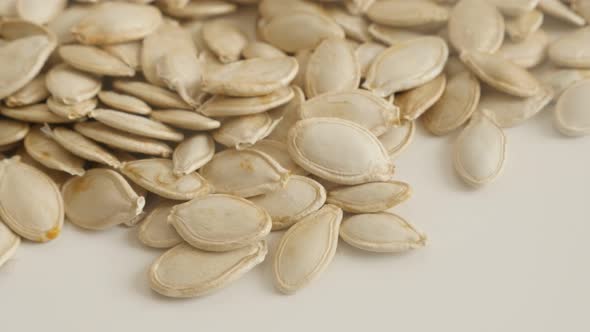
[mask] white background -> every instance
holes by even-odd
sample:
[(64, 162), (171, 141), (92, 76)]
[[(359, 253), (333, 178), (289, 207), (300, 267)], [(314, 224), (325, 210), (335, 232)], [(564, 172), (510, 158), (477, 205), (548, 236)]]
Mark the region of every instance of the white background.
[[(426, 248), (405, 255), (369, 254), (340, 242), (334, 262), (320, 279), (293, 296), (284, 296), (274, 290), (268, 260), (228, 288), (204, 298), (184, 300), (167, 299), (151, 291), (146, 276), (148, 267), (161, 252), (143, 247), (136, 237), (136, 230), (119, 227), (100, 233), (82, 231), (68, 223), (59, 239), (44, 245), (24, 243), (11, 261), (0, 269), (0, 331), (269, 331), (404, 331), (503, 332), (590, 331), (590, 138), (567, 139), (554, 130), (550, 112), (545, 112), (522, 126), (507, 130), (508, 158), (504, 172), (497, 182), (479, 191), (468, 189), (455, 175), (451, 161), (452, 137), (436, 138), (419, 129), (412, 145), (397, 159), (398, 178), (413, 185), (414, 196), (395, 211), (429, 234), (430, 242)], [(273, 235), (270, 256), (274, 251), (277, 236)]]

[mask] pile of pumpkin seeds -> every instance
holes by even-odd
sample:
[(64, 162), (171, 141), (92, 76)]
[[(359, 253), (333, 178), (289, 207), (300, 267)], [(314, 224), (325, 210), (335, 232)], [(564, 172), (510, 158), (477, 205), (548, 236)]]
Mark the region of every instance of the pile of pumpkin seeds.
[[(271, 256), (276, 287), (284, 293), (293, 293), (315, 280), (332, 261), (340, 239), (361, 250), (395, 254), (424, 246), (427, 237), (390, 209), (411, 197), (411, 186), (395, 178), (394, 159), (411, 143), (417, 124), (436, 136), (456, 134), (453, 160), (458, 174), (468, 185), (480, 187), (497, 179), (506, 161), (505, 128), (520, 125), (554, 102), (555, 127), (566, 136), (590, 135), (590, 113), (585, 110), (590, 93), (590, 28), (583, 27), (590, 18), (590, 0), (317, 0), (139, 0), (117, 1), (83, 0), (0, 0), (0, 265), (14, 254), (22, 238), (39, 243), (57, 238), (65, 220), (81, 228), (99, 231), (119, 225), (137, 226), (139, 240), (147, 246), (166, 250), (149, 269), (149, 283), (156, 292), (173, 297), (193, 297), (219, 290)], [(271, 231), (285, 231), (275, 252), (269, 254), (265, 239)]]

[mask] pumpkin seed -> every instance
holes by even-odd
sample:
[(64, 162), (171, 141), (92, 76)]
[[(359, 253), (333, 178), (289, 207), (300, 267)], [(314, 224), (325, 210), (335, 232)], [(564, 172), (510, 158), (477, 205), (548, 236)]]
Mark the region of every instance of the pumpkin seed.
[(332, 92), (322, 94), (308, 100), (301, 105), (300, 115), (302, 119), (321, 117), (327, 117), (338, 118), (354, 122), (368, 129), (377, 136), (382, 135), (393, 125), (399, 124), (399, 109), (395, 106), (378, 97), (367, 91), (358, 89), (341, 92)]
[(219, 60), (223, 63), (229, 63), (239, 60), (240, 56), (248, 41), (246, 37), (233, 25), (227, 21), (223, 20), (214, 20), (204, 24), (202, 32), (203, 38), (212, 52), (218, 56)]
[(517, 42), (526, 40), (530, 35), (539, 30), (543, 22), (544, 18), (543, 13), (537, 10), (533, 10), (521, 16), (508, 21), (505, 23), (506, 30), (511, 40)]
[(28, 133), (30, 128), (27, 123), (21, 122), (5, 119), (0, 119), (0, 145), (4, 146), (21, 141), (26, 137)]
[(210, 191), (210, 187), (206, 181), (197, 173), (193, 173), (186, 175), (182, 175), (178, 176), (174, 174), (172, 161), (167, 159), (143, 159), (122, 163), (121, 172), (135, 183), (147, 190), (156, 194), (162, 197), (174, 200), (188, 200), (208, 194)]
[(343, 29), (325, 14), (300, 11), (276, 16), (269, 19), (260, 29), (260, 33), (263, 39), (278, 48), (286, 52), (291, 53), (301, 50), (315, 48), (322, 40), (330, 38), (339, 38), (343, 39), (345, 36)]
[(115, 171), (99, 168), (90, 170), (84, 175), (80, 177), (74, 177), (64, 184), (62, 192), (64, 198), (66, 215), (73, 224), (86, 229), (95, 230), (103, 230), (127, 222), (141, 213), (145, 204), (145, 199), (137, 195), (123, 177)]
[(575, 84), (565, 90), (556, 103), (555, 112), (555, 124), (558, 130), (563, 134), (569, 136), (581, 136), (590, 135), (590, 117), (587, 111), (586, 104), (587, 97), (590, 90), (590, 80), (586, 79)]
[(371, 24), (368, 29), (372, 37), (378, 41), (386, 45), (391, 46), (401, 43), (420, 38), (427, 36), (415, 31), (391, 27), (378, 24)]
[(114, 80), (113, 85), (114, 89), (138, 98), (155, 107), (163, 108), (182, 109), (190, 110), (192, 107), (182, 100), (179, 96), (172, 92), (163, 88), (140, 81), (118, 80)]
[(64, 219), (64, 206), (62, 197), (57, 186), (47, 175), (33, 167), (20, 162), (18, 157), (0, 161), (0, 219), (19, 236), (35, 242), (46, 242), (54, 239), (60, 234)]
[(89, 138), (96, 141), (121, 150), (140, 153), (149, 155), (153, 155), (166, 157), (172, 154), (172, 149), (167, 145), (159, 141), (144, 137), (131, 134), (108, 127), (98, 122), (83, 122), (73, 125), (76, 131)]
[(511, 16), (521, 16), (531, 12), (538, 4), (540, 0), (486, 0), (493, 4), (498, 7), (498, 8), (503, 14)]
[(324, 93), (344, 91), (354, 89), (358, 87), (360, 82), (360, 66), (353, 49), (350, 48), (343, 39), (326, 39), (320, 43), (311, 55), (307, 64), (305, 78), (305, 87), (306, 95), (310, 98)]
[(291, 158), (288, 152), (287, 145), (282, 142), (269, 139), (264, 139), (257, 142), (252, 148), (266, 154), (276, 161), (284, 168), (288, 170), (293, 174), (301, 175), (305, 175), (308, 173), (298, 166)]
[(466, 66), (479, 78), (486, 83), (500, 91), (516, 96), (523, 97), (530, 97), (540, 92), (541, 86), (537, 79), (525, 69), (518, 66), (510, 61), (494, 55), (480, 52), (461, 53), (461, 59)]
[(391, 127), (388, 131), (379, 137), (379, 141), (383, 144), (390, 158), (393, 159), (399, 155), (412, 141), (415, 131), (415, 125), (414, 121), (403, 121), (399, 126), (395, 126)]
[(162, 17), (161, 13), (157, 8), (145, 5), (122, 2), (106, 2), (97, 5), (81, 20), (71, 28), (71, 31), (78, 40), (84, 44), (110, 44), (119, 43), (142, 39), (155, 31), (162, 21)]
[(173, 173), (178, 176), (187, 175), (194, 172), (210, 161), (213, 157), (215, 153), (215, 145), (211, 136), (207, 134), (196, 134), (179, 144), (174, 151), (172, 161), (173, 159)]
[(46, 104), (36, 104), (18, 108), (14, 108), (0, 107), (0, 113), (6, 117), (17, 120), (34, 123), (65, 123), (72, 122), (72, 120), (59, 116), (50, 111)]
[(412, 192), (410, 186), (406, 183), (395, 181), (387, 182), (374, 182), (353, 186), (336, 188), (329, 191), (327, 201), (329, 204), (333, 204), (343, 209), (344, 211), (352, 213), (371, 213), (384, 211), (397, 205), (405, 201), (410, 197)]
[(286, 54), (277, 48), (267, 43), (258, 41), (254, 41), (247, 44), (242, 51), (242, 54), (245, 59), (258, 58), (272, 58), (286, 56)]
[(61, 13), (65, 8), (67, 4), (67, 0), (18, 0), (16, 8), (20, 18), (39, 24), (46, 24)]
[(568, 23), (572, 24), (576, 26), (584, 26), (586, 23), (585, 19), (577, 14), (571, 9), (560, 1), (558, 0), (540, 0), (538, 4), (539, 9), (546, 14)]
[(298, 69), (297, 61), (291, 57), (276, 58), (268, 59), (257, 58), (239, 61), (224, 65), (210, 71), (206, 71), (202, 83), (202, 90), (214, 94), (223, 94), (238, 97), (250, 97), (267, 95), (277, 90), (282, 87), (286, 87), (294, 78)]
[(214, 96), (206, 102), (203, 106), (198, 109), (199, 112), (207, 116), (238, 116), (265, 112), (272, 109), (288, 103), (294, 97), (294, 91), (289, 87), (282, 87), (267, 95), (255, 97), (234, 97), (219, 95)]
[(174, 127), (191, 130), (211, 130), (220, 127), (220, 122), (216, 120), (205, 117), (192, 111), (178, 110), (163, 110), (161, 111), (153, 111), (151, 114), (151, 118)]
[(183, 242), (183, 240), (173, 227), (166, 221), (173, 207), (178, 203), (174, 201), (168, 201), (164, 200), (159, 202), (157, 206), (146, 216), (139, 229), (138, 236), (140, 241), (147, 246), (155, 248), (171, 248)]
[(515, 43), (507, 41), (497, 53), (506, 59), (524, 68), (531, 68), (541, 64), (545, 59), (546, 52), (549, 41), (547, 35), (541, 30), (532, 33), (525, 41)]
[(40, 74), (28, 83), (23, 87), (5, 99), (5, 104), (9, 107), (17, 107), (30, 105), (44, 101), (49, 96), (49, 92), (46, 87), (45, 82), (45, 74)]
[(355, 54), (359, 63), (360, 69), (361, 78), (365, 78), (368, 70), (370, 66), (378, 55), (387, 48), (381, 44), (373, 42), (367, 42), (362, 44), (355, 50)]
[(416, 27), (438, 27), (446, 23), (449, 17), (449, 11), (444, 7), (428, 1), (415, 1), (385, 0), (383, 1), (376, 1), (368, 8), (366, 15), (374, 22), (388, 26), (409, 28)]
[(290, 176), (289, 172), (285, 169), (269, 156), (256, 150), (250, 149), (239, 150), (228, 149), (215, 154), (211, 161), (209, 162), (200, 169), (200, 173), (211, 185), (215, 192), (234, 195), (246, 198), (271, 192), (279, 189), (285, 186)]
[(448, 49), (445, 42), (441, 39), (437, 37), (424, 37), (395, 45), (390, 47), (379, 55), (374, 61), (370, 67), (365, 82), (362, 86), (381, 97), (385, 97), (397, 92), (414, 88), (423, 84), (433, 79), (441, 73), (448, 56)]
[(51, 97), (46, 101), (47, 106), (51, 112), (61, 117), (72, 121), (84, 118), (92, 111), (96, 108), (98, 102), (96, 98), (93, 98), (86, 100), (73, 104), (65, 104), (57, 100), (53, 97)]
[(47, 24), (48, 29), (52, 31), (56, 35), (59, 45), (74, 43), (76, 40), (74, 36), (71, 32), (71, 28), (74, 26), (83, 18), (89, 13), (91, 7), (81, 6), (72, 6), (67, 8), (54, 18)]
[(56, 127), (52, 129), (44, 126), (43, 131), (47, 134), (64, 148), (73, 154), (85, 160), (92, 161), (107, 165), (116, 168), (120, 168), (120, 162), (114, 155), (91, 140), (76, 132), (66, 127)]
[(69, 105), (78, 103), (92, 98), (98, 94), (102, 86), (101, 81), (96, 77), (77, 70), (65, 64), (61, 64), (52, 68), (48, 73), (46, 79), (46, 84), (47, 88), (55, 99), (60, 102)]
[(210, 251), (228, 251), (238, 249), (256, 243), (262, 239), (270, 232), (272, 224), (269, 214), (262, 208), (245, 199), (236, 196), (215, 194), (200, 198), (194, 199), (186, 203), (173, 207), (167, 221), (172, 225), (183, 239), (195, 248)]
[(305, 100), (305, 96), (303, 92), (300, 88), (296, 86), (292, 86), (292, 90), (294, 94), (293, 98), (288, 103), (281, 106), (282, 110), (283, 118), (278, 124), (275, 128), (268, 136), (269, 139), (277, 140), (282, 142), (286, 142), (289, 129), (300, 119), (299, 109), (301, 105)]
[(324, 204), (326, 200), (326, 191), (319, 183), (307, 177), (295, 175), (291, 177), (286, 187), (273, 192), (250, 198), (252, 202), (266, 210), (270, 215), (272, 219), (272, 230), (281, 230), (290, 227), (308, 215), (320, 209)]
[(141, 69), (141, 55), (142, 43), (138, 41), (131, 41), (133, 42), (120, 43), (116, 44), (104, 45), (102, 47), (105, 51), (122, 61), (130, 67), (137, 71)]
[(160, 7), (164, 13), (172, 17), (183, 19), (199, 19), (218, 15), (227, 14), (235, 11), (237, 7), (236, 4), (230, 2), (218, 0), (202, 0), (196, 1), (188, 2), (186, 6), (176, 6), (164, 5)]
[(455, 144), (454, 161), (455, 168), (460, 177), (468, 184), (475, 187), (479, 187), (494, 181), (499, 175), (504, 165), (506, 157), (506, 138), (501, 128), (490, 118), (483, 112), (475, 112), (472, 116), (470, 122), (463, 130), (457, 139)]
[(169, 250), (156, 260), (150, 269), (150, 282), (152, 289), (163, 295), (171, 297), (192, 297), (201, 296), (223, 288), (239, 278), (263, 261), (267, 253), (267, 247), (264, 241), (259, 242), (233, 251), (223, 252), (207, 252), (193, 248), (187, 244), (181, 244)]
[(333, 7), (328, 9), (327, 13), (344, 31), (346, 36), (357, 41), (362, 42), (368, 42), (372, 39), (369, 33), (368, 28), (368, 22), (361, 16), (354, 15), (349, 13), (345, 10), (341, 8), (337, 7)]
[(485, 109), (487, 114), (494, 119), (497, 124), (503, 128), (512, 127), (521, 124), (535, 115), (543, 109), (553, 98), (553, 93), (548, 88), (542, 88), (540, 92), (532, 97), (524, 98), (516, 97), (499, 92), (490, 90), (482, 94), (479, 105), (480, 109)]
[(453, 77), (448, 81), (446, 89), (441, 97), (422, 117), (425, 128), (434, 135), (447, 135), (461, 126), (469, 119), (477, 107), (480, 99), (481, 90), (479, 81), (470, 72), (462, 72)]
[(548, 50), (548, 55), (551, 61), (557, 65), (573, 68), (590, 68), (590, 49), (583, 46), (587, 45), (590, 40), (590, 28), (583, 28), (561, 38), (551, 44)]
[(175, 53), (163, 56), (157, 64), (156, 69), (157, 74), (164, 83), (172, 90), (176, 91), (185, 102), (190, 105), (196, 107), (201, 105), (208, 95), (201, 91), (202, 70), (201, 65), (195, 54), (187, 53)]
[(331, 262), (334, 256), (338, 242), (338, 234), (343, 213), (341, 209), (333, 205), (325, 205), (323, 208), (309, 215), (290, 228), (282, 237), (276, 252), (273, 263), (273, 270), (276, 287), (283, 293), (293, 293), (306, 286), (312, 281), (318, 278)]
[(90, 117), (110, 127), (134, 134), (151, 138), (180, 142), (184, 138), (183, 134), (159, 122), (137, 115), (106, 109), (95, 109), (90, 113)]
[(59, 54), (64, 61), (71, 66), (82, 71), (98, 75), (115, 76), (135, 76), (135, 70), (116, 57), (103, 50), (93, 46), (75, 45), (66, 45), (59, 48)]
[[(289, 152), (294, 161), (305, 170), (326, 180), (341, 184), (358, 184), (373, 181), (388, 180), (394, 172), (394, 166), (390, 161), (387, 151), (375, 135), (363, 127), (350, 121), (333, 118), (314, 118), (298, 121), (290, 131), (287, 144)], [(326, 145), (332, 148), (326, 151)]]
[(46, 167), (65, 172), (71, 175), (83, 175), (85, 171), (84, 168), (84, 160), (72, 154), (51, 138), (46, 135), (38, 128), (34, 128), (29, 132), (24, 141), (24, 145), (28, 153), (37, 161)]
[(281, 114), (275, 111), (234, 117), (225, 121), (218, 130), (213, 131), (212, 135), (216, 142), (226, 146), (235, 148), (239, 150), (250, 147), (270, 134), (270, 133), (276, 126), (281, 119)]
[(493, 53), (497, 51), (501, 46), (504, 39), (505, 29), (505, 25), (503, 17), (494, 5), (485, 0), (461, 0), (454, 7), (449, 18), (449, 37), (452, 44), (459, 52), (466, 51), (475, 51)]
[(15, 253), (21, 242), (20, 237), (12, 232), (3, 222), (0, 222), (0, 267), (12, 257)]
[(441, 74), (431, 81), (413, 89), (400, 94), (395, 98), (394, 102), (399, 108), (402, 117), (407, 120), (412, 121), (419, 117), (441, 98), (445, 90), (447, 81), (445, 75)]
[(349, 244), (360, 249), (375, 252), (380, 252), (397, 253), (419, 248), (423, 247), (426, 243), (426, 236), (417, 230), (405, 220), (398, 216), (392, 213), (380, 212), (382, 213), (356, 215), (346, 219), (342, 223), (340, 230), (340, 237)]
[(113, 91), (100, 91), (98, 95), (99, 100), (107, 106), (114, 108), (114, 109), (130, 113), (145, 115), (150, 114), (152, 111), (151, 107), (142, 100), (132, 96), (117, 93)]

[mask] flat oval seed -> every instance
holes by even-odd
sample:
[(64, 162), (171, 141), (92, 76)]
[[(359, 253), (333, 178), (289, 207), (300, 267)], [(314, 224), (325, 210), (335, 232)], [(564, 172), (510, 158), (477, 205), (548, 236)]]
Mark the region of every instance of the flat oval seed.
[(401, 112), (401, 116), (405, 119), (411, 121), (415, 120), (425, 112), (435, 103), (439, 100), (445, 90), (447, 81), (445, 75), (441, 74), (431, 81), (413, 89), (400, 94), (395, 97), (394, 104), (398, 106)]
[(288, 170), (293, 174), (301, 175), (305, 175), (308, 173), (297, 165), (291, 158), (288, 152), (288, 149), (286, 144), (282, 142), (269, 139), (265, 139), (256, 143), (252, 148), (266, 154), (276, 161), (284, 168)]
[(285, 186), (289, 178), (289, 172), (285, 169), (269, 156), (256, 150), (248, 149), (238, 151), (232, 149), (228, 149), (220, 152), (215, 155), (210, 162), (203, 166), (200, 170), (201, 175), (211, 184), (215, 192), (230, 194), (246, 198), (271, 192), (279, 189)]
[(62, 118), (67, 119), (72, 121), (84, 118), (92, 111), (97, 107), (98, 101), (96, 98), (93, 98), (86, 100), (73, 104), (65, 104), (59, 101), (53, 97), (50, 97), (46, 102), (47, 106), (51, 112), (57, 115)]
[(65, 211), (69, 221), (82, 228), (93, 230), (101, 230), (130, 221), (141, 213), (145, 204), (145, 199), (137, 194), (121, 175), (111, 169), (91, 169), (82, 177), (74, 177), (64, 184), (62, 189), (65, 205)]
[(202, 63), (198, 59), (195, 52), (175, 52), (163, 56), (156, 65), (156, 74), (169, 89), (176, 91), (185, 102), (192, 106), (196, 107), (200, 106), (208, 95), (201, 90), (201, 86), (203, 67)]
[(381, 44), (373, 42), (367, 42), (362, 44), (355, 50), (355, 54), (359, 62), (361, 77), (365, 78), (369, 68), (378, 55), (387, 48)]
[(156, 8), (151, 6), (121, 2), (105, 2), (96, 6), (78, 23), (71, 30), (74, 35), (81, 43), (88, 44), (112, 44), (142, 39), (155, 31), (162, 21), (162, 16), (160, 11)]
[(399, 109), (395, 106), (365, 90), (356, 89), (347, 91), (339, 92), (325, 93), (308, 100), (301, 105), (300, 115), (302, 119), (321, 117), (329, 117), (338, 118), (354, 122), (368, 129), (374, 134), (378, 136), (384, 133), (393, 125), (399, 124)]
[(274, 117), (275, 112), (269, 112), (265, 113), (261, 113), (232, 118), (224, 122), (219, 129), (215, 130), (212, 135), (216, 142), (226, 146), (235, 148), (239, 150), (250, 147), (270, 134), (280, 119), (280, 115), (278, 118)]
[(183, 240), (173, 227), (167, 222), (168, 217), (173, 207), (179, 202), (162, 200), (145, 218), (139, 228), (138, 237), (141, 242), (147, 246), (154, 248), (171, 248), (183, 242)]
[(137, 115), (112, 110), (102, 109), (97, 109), (90, 112), (90, 117), (110, 127), (134, 134), (151, 138), (180, 142), (184, 138), (183, 134), (159, 122)]
[(306, 12), (290, 12), (292, 13), (277, 16), (270, 19), (264, 24), (260, 30), (261, 36), (268, 42), (274, 46), (286, 52), (294, 52), (306, 49), (313, 49), (323, 40), (329, 38), (344, 38), (345, 34), (341, 27), (335, 23), (332, 19), (323, 14)]
[(83, 71), (99, 75), (114, 76), (135, 76), (135, 70), (114, 56), (105, 51), (93, 46), (75, 45), (66, 45), (59, 48), (59, 55), (66, 63), (75, 68)]
[(196, 134), (179, 144), (174, 151), (172, 159), (173, 161), (173, 173), (178, 176), (193, 173), (211, 160), (215, 153), (215, 144), (211, 136), (207, 134)]
[(0, 145), (6, 145), (21, 141), (28, 133), (30, 128), (27, 123), (10, 120), (4, 119), (0, 119)]
[(198, 130), (198, 131), (215, 129), (220, 127), (221, 123), (218, 121), (201, 115), (193, 111), (177, 110), (163, 110), (159, 111), (154, 111), (150, 114), (152, 119), (169, 125), (173, 127), (190, 130)]
[(471, 116), (477, 107), (480, 99), (481, 90), (479, 81), (470, 72), (463, 72), (456, 75), (449, 80), (445, 91), (441, 97), (422, 117), (423, 123), (428, 131), (436, 135), (446, 135), (463, 125)]
[(147, 190), (165, 198), (176, 200), (188, 200), (208, 194), (211, 190), (209, 185), (198, 173), (194, 173), (178, 176), (174, 174), (172, 161), (167, 159), (144, 159), (122, 163), (121, 172), (135, 183)]
[(346, 187), (340, 187), (330, 190), (328, 194), (327, 203), (338, 206), (347, 212), (354, 213), (371, 213), (384, 211), (397, 205), (409, 199), (412, 193), (410, 186), (404, 182), (392, 181), (387, 182), (375, 182)]
[(506, 31), (512, 41), (516, 42), (523, 41), (535, 32), (541, 28), (544, 18), (543, 13), (537, 10), (533, 10), (519, 17), (513, 19), (506, 22)]
[(547, 88), (542, 88), (540, 92), (532, 97), (524, 98), (516, 97), (499, 92), (490, 90), (483, 93), (479, 103), (479, 108), (484, 109), (489, 116), (493, 118), (498, 125), (503, 128), (513, 127), (523, 123), (541, 111), (553, 98), (553, 93)]
[(583, 80), (568, 88), (558, 99), (555, 109), (555, 124), (558, 130), (565, 135), (570, 136), (581, 136), (590, 135), (590, 114), (587, 110), (587, 101), (590, 91), (590, 80)]
[(263, 261), (267, 253), (267, 247), (265, 241), (261, 241), (256, 244), (250, 245), (240, 249), (223, 253), (202, 251), (191, 247), (187, 244), (181, 244), (164, 253), (150, 268), (150, 284), (152, 289), (165, 296), (183, 298), (201, 296), (219, 290), (239, 278), (254, 267)]
[(73, 120), (60, 116), (50, 111), (46, 104), (36, 104), (17, 108), (12, 108), (0, 107), (0, 113), (6, 117), (17, 120), (34, 123), (66, 123), (73, 122)]
[(142, 100), (132, 96), (121, 94), (111, 91), (100, 91), (98, 95), (99, 100), (104, 104), (117, 110), (123, 111), (136, 114), (146, 115), (151, 113), (152, 111), (151, 107)]
[(368, 9), (366, 14), (372, 21), (377, 23), (395, 27), (438, 27), (445, 23), (448, 19), (449, 15), (449, 11), (445, 8), (434, 3), (426, 1), (384, 0), (386, 1), (375, 1)]
[(52, 138), (63, 147), (75, 155), (86, 160), (101, 163), (116, 168), (120, 168), (120, 162), (114, 155), (93, 141), (70, 129), (65, 127), (56, 127), (48, 130)]
[(343, 213), (341, 209), (332, 205), (326, 205), (321, 209), (309, 215), (290, 228), (282, 237), (276, 252), (273, 263), (273, 270), (276, 287), (282, 292), (288, 294), (293, 293), (306, 286), (312, 281), (318, 278), (331, 262), (334, 256), (338, 242), (338, 234)]
[(71, 32), (71, 28), (75, 25), (84, 17), (88, 14), (92, 7), (86, 6), (79, 6), (75, 5), (67, 8), (58, 15), (47, 24), (48, 29), (55, 33), (57, 37), (59, 44), (67, 44), (75, 42), (76, 40), (74, 36)]
[(324, 204), (326, 200), (326, 191), (319, 183), (309, 178), (302, 176), (292, 176), (288, 182), (286, 187), (270, 193), (250, 198), (252, 202), (266, 210), (270, 215), (272, 219), (272, 230), (281, 230), (290, 227), (308, 215), (320, 209)]
[(366, 89), (370, 90), (380, 97), (386, 97), (396, 92), (411, 89), (421, 85), (433, 79), (441, 73), (443, 69), (448, 56), (448, 48), (443, 40), (437, 37), (425, 37), (402, 43), (392, 46), (380, 54), (375, 60), (369, 69), (366, 79), (363, 85)]
[(567, 22), (576, 26), (583, 26), (587, 23), (584, 18), (580, 16), (567, 6), (558, 0), (539, 0), (538, 8), (546, 14), (554, 17), (565, 22)]
[(227, 14), (235, 11), (238, 5), (226, 1), (216, 0), (201, 0), (194, 2), (195, 1), (188, 2), (186, 6), (170, 6), (164, 5), (160, 7), (164, 13), (172, 17), (183, 19), (200, 19), (218, 15)]
[(504, 134), (499, 126), (483, 112), (475, 112), (469, 123), (463, 130), (455, 142), (454, 161), (455, 169), (462, 179), (468, 184), (475, 187), (479, 187), (491, 182), (497, 178), (501, 171), (504, 165), (506, 157), (506, 139)]
[(294, 94), (293, 90), (289, 87), (282, 87), (267, 95), (256, 97), (232, 97), (221, 95), (215, 95), (205, 103), (197, 110), (201, 113), (207, 116), (215, 116), (219, 117), (224, 116), (238, 116), (265, 112), (279, 106), (286, 104), (293, 98)]
[(386, 45), (391, 46), (401, 43), (420, 38), (427, 36), (421, 33), (410, 30), (395, 28), (377, 24), (371, 24), (369, 27), (369, 32), (374, 39)]
[(526, 70), (507, 60), (492, 54), (477, 52), (465, 52), (461, 54), (461, 59), (466, 66), (480, 79), (491, 86), (501, 91), (515, 96), (524, 97), (530, 97), (540, 92), (541, 86), (535, 77)]
[(380, 136), (379, 135), (379, 140), (383, 145), (387, 151), (390, 159), (394, 159), (396, 157), (411, 143), (414, 136), (416, 126), (415, 125), (414, 121), (403, 121), (401, 125), (391, 127), (387, 132)]
[(46, 24), (61, 13), (67, 5), (67, 0), (18, 0), (16, 6), (19, 17), (25, 20), (40, 24)]
[(49, 92), (46, 87), (45, 82), (45, 74), (40, 74), (13, 94), (5, 98), (5, 104), (9, 107), (18, 107), (23, 106), (30, 105), (41, 102), (45, 100), (49, 97)]
[(190, 110), (193, 108), (182, 100), (179, 96), (172, 92), (163, 88), (139, 81), (114, 80), (113, 85), (114, 89), (127, 94), (131, 95), (140, 99), (155, 107), (177, 109), (185, 109)]
[(340, 230), (340, 237), (349, 244), (360, 249), (373, 252), (394, 253), (398, 253), (423, 247), (426, 243), (426, 236), (417, 230), (405, 220), (394, 214), (383, 212), (381, 213), (356, 215), (346, 219), (342, 223)]
[(97, 122), (82, 122), (74, 125), (74, 129), (87, 137), (96, 141), (124, 151), (135, 152), (149, 155), (153, 155), (167, 157), (172, 154), (172, 149), (166, 144), (156, 140), (131, 134), (121, 131), (113, 129)]
[(174, 206), (167, 220), (186, 242), (199, 249), (210, 251), (228, 251), (238, 249), (256, 243), (262, 239), (270, 232), (272, 224), (269, 214), (262, 208), (245, 199), (236, 196), (215, 194), (200, 198), (194, 199), (186, 203)]
[(242, 55), (245, 59), (258, 58), (270, 58), (286, 56), (286, 54), (277, 48), (267, 43), (258, 41), (254, 41), (247, 44), (242, 51)]
[(564, 36), (551, 44), (548, 50), (548, 55), (551, 61), (557, 65), (573, 68), (590, 68), (590, 47), (588, 46), (590, 42), (590, 28), (583, 28)]
[(100, 79), (91, 75), (77, 70), (65, 64), (59, 64), (51, 69), (48, 73), (46, 79), (47, 88), (56, 100), (69, 105), (74, 104), (93, 98), (101, 89), (102, 85)]
[(84, 167), (85, 161), (71, 153), (51, 138), (41, 132), (40, 128), (35, 128), (29, 132), (24, 142), (24, 145), (28, 154), (41, 164), (48, 168), (62, 171), (72, 175), (83, 175), (85, 172)]
[(297, 164), (309, 172), (329, 181), (341, 184), (358, 184), (373, 181), (388, 180), (394, 172), (394, 168), (384, 147), (378, 139), (368, 130), (352, 122), (334, 118), (315, 118), (298, 121), (289, 133), (288, 146), (290, 155)]
[(305, 78), (305, 87), (306, 95), (310, 98), (324, 93), (345, 91), (357, 88), (360, 82), (360, 65), (353, 50), (348, 45), (345, 40), (333, 38), (325, 40), (318, 45), (311, 55), (307, 64)]
[(500, 48), (504, 39), (505, 31), (505, 25), (503, 17), (494, 5), (485, 0), (461, 0), (454, 7), (449, 18), (449, 38), (455, 49), (462, 51), (474, 51), (494, 53)]
[(291, 57), (283, 57), (268, 59), (256, 58), (234, 62), (206, 72), (203, 78), (202, 85), (202, 90), (214, 94), (222, 94), (239, 97), (251, 97), (267, 95), (275, 91), (280, 88), (288, 86), (295, 76), (298, 70), (298, 65), (296, 60)]
[(364, 17), (351, 14), (344, 9), (337, 7), (332, 7), (327, 10), (328, 15), (343, 29), (347, 37), (355, 40), (361, 42), (368, 42), (372, 39), (368, 31), (368, 22)]
[(212, 52), (218, 56), (219, 60), (223, 63), (229, 63), (239, 60), (241, 54), (248, 41), (245, 35), (239, 31), (237, 27), (225, 20), (215, 20), (204, 23), (202, 31), (203, 38)]
[(525, 41), (515, 43), (511, 42), (506, 42), (496, 54), (498, 54), (504, 58), (524, 68), (531, 68), (541, 64), (545, 59), (546, 52), (549, 41), (547, 35), (541, 30), (532, 33)]
[(132, 42), (120, 43), (116, 44), (104, 45), (102, 47), (105, 51), (119, 59), (132, 68), (137, 71), (141, 69), (141, 57), (142, 43), (139, 41), (130, 41)]
[(0, 267), (12, 257), (15, 253), (21, 241), (19, 236), (15, 234), (2, 222), (0, 222)]
[(0, 217), (4, 223), (19, 235), (29, 240), (37, 242), (44, 242), (55, 239), (60, 233), (64, 220), (64, 206), (62, 197), (56, 184), (47, 175), (33, 167), (20, 162), (17, 157), (0, 161)]

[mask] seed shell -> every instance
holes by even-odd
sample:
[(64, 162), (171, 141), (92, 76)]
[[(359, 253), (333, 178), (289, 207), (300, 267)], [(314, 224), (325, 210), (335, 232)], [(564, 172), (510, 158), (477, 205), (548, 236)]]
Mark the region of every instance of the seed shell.
[(343, 209), (344, 211), (352, 213), (371, 213), (384, 211), (397, 205), (409, 199), (412, 193), (410, 186), (405, 183), (397, 181), (391, 181), (387, 182), (374, 182), (354, 186), (340, 187), (330, 190), (328, 194), (327, 201), (329, 204), (333, 204)]

